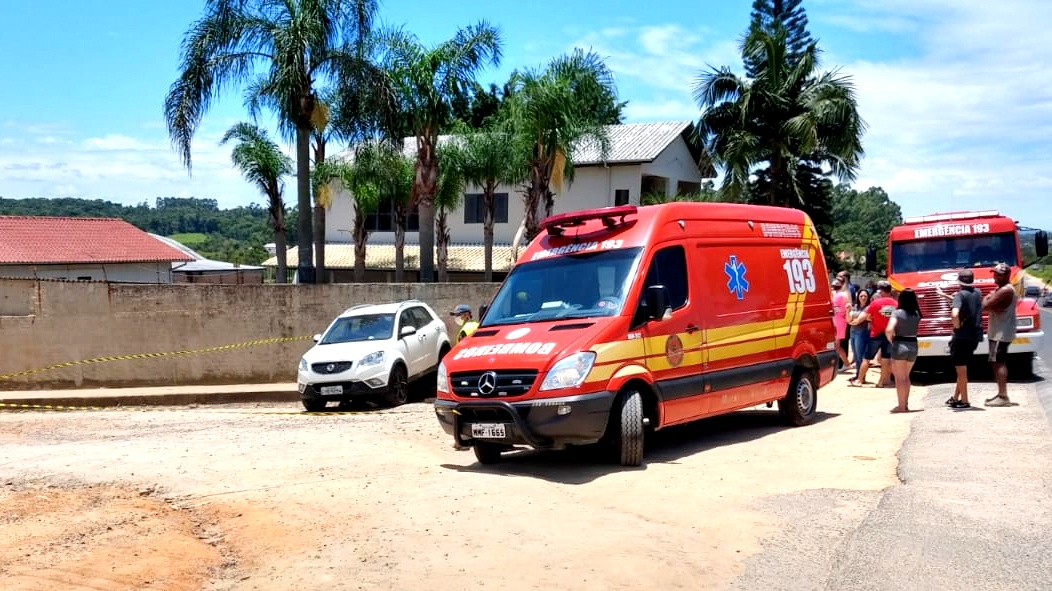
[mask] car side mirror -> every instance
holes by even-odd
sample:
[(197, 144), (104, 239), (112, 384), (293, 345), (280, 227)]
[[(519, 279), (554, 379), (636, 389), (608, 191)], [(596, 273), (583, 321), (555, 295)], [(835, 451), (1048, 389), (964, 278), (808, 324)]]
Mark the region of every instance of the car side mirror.
[(320, 342), (322, 334), (314, 334), (312, 337), (313, 342), (316, 343)]
[(647, 318), (649, 320), (654, 320), (663, 319), (669, 307), (668, 299), (669, 300), (667, 288), (663, 285), (654, 285), (646, 288), (645, 295), (645, 303)]
[(1042, 258), (1048, 255), (1048, 234), (1042, 230), (1036, 233), (1035, 240), (1036, 254), (1038, 258)]
[(400, 331), (400, 337), (405, 337), (410, 336), (416, 333), (417, 329), (413, 326), (403, 326)]

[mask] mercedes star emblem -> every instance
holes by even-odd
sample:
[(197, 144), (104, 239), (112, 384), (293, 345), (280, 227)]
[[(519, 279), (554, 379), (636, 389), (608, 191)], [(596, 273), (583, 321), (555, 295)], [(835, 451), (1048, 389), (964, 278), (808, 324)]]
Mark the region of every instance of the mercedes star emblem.
[(486, 395), (492, 394), (496, 390), (497, 379), (496, 372), (488, 371), (481, 375), (478, 382), (478, 389), (481, 394)]

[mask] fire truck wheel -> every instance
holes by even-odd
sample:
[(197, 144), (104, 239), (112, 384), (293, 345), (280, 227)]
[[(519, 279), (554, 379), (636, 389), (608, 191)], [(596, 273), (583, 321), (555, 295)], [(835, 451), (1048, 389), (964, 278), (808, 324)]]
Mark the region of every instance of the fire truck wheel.
[(642, 395), (637, 390), (626, 390), (620, 400), (619, 430), (617, 442), (620, 456), (620, 464), (626, 466), (638, 466), (642, 464), (644, 449), (644, 415)]
[(778, 401), (779, 411), (782, 418), (788, 423), (795, 426), (803, 426), (813, 421), (817, 406), (817, 391), (813, 371), (799, 367), (794, 374), (786, 397)]
[(477, 443), (473, 445), (474, 453), (478, 462), (483, 465), (492, 464), (499, 462), (501, 458), (501, 454), (504, 448), (500, 445), (488, 443)]

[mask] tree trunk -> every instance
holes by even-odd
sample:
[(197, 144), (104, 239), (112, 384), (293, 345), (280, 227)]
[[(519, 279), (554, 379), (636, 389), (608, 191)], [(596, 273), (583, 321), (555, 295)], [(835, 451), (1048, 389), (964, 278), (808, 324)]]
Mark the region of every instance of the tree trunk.
[(493, 278), (493, 249), (495, 214), (494, 208), (495, 204), (495, 186), (487, 184), (484, 191), (484, 282), (492, 282)]
[(448, 256), (448, 248), (450, 239), (450, 235), (447, 220), (447, 213), (444, 208), (439, 208), (436, 218), (436, 236), (437, 256), (438, 278), (439, 282), (448, 282), (448, 274), (447, 270)]
[(437, 134), (425, 129), (423, 134), (417, 136), (418, 155), (415, 165), (414, 192), (419, 214), (419, 265), (421, 282), (435, 282), (434, 265), (435, 227), (434, 197), (439, 171), (439, 165), (436, 153)]
[(407, 220), (407, 210), (405, 204), (397, 202), (393, 203), (395, 219), (395, 272), (394, 279), (396, 283), (403, 283), (405, 280), (404, 263), (404, 250), (406, 234)]
[[(317, 202), (316, 194), (314, 212), (314, 230), (315, 238), (314, 242), (315, 270), (316, 283), (330, 283), (325, 261), (326, 223), (326, 204)], [(320, 138), (315, 147), (315, 168), (325, 161), (325, 140)]]
[(354, 243), (354, 281), (358, 283), (364, 282), (365, 274), (365, 266), (366, 246), (368, 234), (365, 228), (365, 213), (360, 206), (356, 203), (354, 207), (354, 221), (352, 231), (352, 236)]
[(275, 279), (276, 283), (287, 283), (288, 279), (287, 274), (287, 244), (285, 231), (283, 229), (274, 231), (275, 248), (275, 252), (277, 264), (277, 274)]
[(326, 210), (324, 206), (317, 204), (314, 208), (314, 218), (315, 238), (314, 242), (315, 270), (316, 283), (330, 283), (325, 262), (325, 233), (323, 229), (326, 222)]
[(297, 125), (296, 157), (297, 163), (297, 195), (298, 217), (298, 235), (297, 239), (298, 251), (298, 282), (303, 283), (315, 283), (312, 258), (313, 228), (311, 210), (310, 163), (310, 124), (309, 119)]
[(525, 196), (525, 238), (529, 244), (539, 233), (538, 209), (548, 193), (548, 180), (544, 173), (544, 164), (536, 161), (531, 167), (531, 181)]

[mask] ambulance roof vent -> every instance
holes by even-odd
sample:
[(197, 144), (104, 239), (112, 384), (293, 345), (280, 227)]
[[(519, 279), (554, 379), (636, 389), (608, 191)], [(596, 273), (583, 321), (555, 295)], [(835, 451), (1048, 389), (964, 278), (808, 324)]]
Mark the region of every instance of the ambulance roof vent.
[(984, 210), (986, 211), (968, 212), (955, 212), (905, 218), (903, 223), (910, 224), (935, 222), (992, 217), (997, 217), (1001, 215), (999, 211), (993, 210)]
[(562, 236), (568, 228), (580, 226), (589, 220), (600, 219), (606, 228), (612, 228), (625, 223), (627, 217), (637, 213), (637, 207), (633, 205), (625, 205), (621, 206), (577, 211), (554, 215), (547, 218), (541, 223), (541, 229), (551, 235)]

